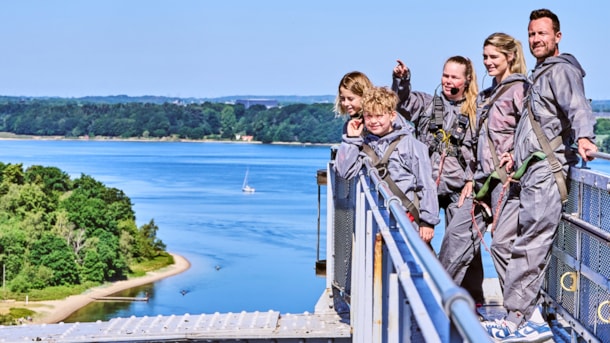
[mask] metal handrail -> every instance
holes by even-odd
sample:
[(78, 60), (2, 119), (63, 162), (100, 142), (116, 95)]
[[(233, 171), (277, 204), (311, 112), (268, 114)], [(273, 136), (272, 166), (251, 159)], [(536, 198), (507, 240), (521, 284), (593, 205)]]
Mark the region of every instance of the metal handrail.
[[(455, 284), (428, 246), (422, 241), (417, 232), (418, 228), (408, 218), (400, 199), (392, 193), (387, 183), (381, 178), (369, 159), (364, 159), (364, 167), (359, 173), (357, 178), (359, 186), (356, 191), (364, 193), (366, 206), (355, 206), (357, 212), (364, 207), (373, 214), (368, 217), (372, 223), (372, 229), (380, 233), (387, 248), (388, 256), (401, 288), (406, 294), (413, 306), (428, 306), (423, 303), (430, 301), (429, 296), (430, 292), (435, 294), (436, 305), (446, 317), (447, 322), (453, 329), (440, 327), (433, 317), (439, 314), (432, 308), (427, 308), (423, 312), (418, 312), (417, 320), (422, 328), (433, 329), (439, 332), (457, 330), (457, 332), (448, 335), (439, 334), (433, 336), (428, 332), (422, 332), (427, 341), (431, 337), (438, 337), (442, 340), (453, 341), (459, 337), (464, 341), (471, 342), (492, 341), (475, 314), (474, 302), (468, 293), (462, 288)], [(414, 273), (420, 269), (428, 288), (424, 294), (414, 286)], [(366, 287), (352, 287), (352, 299), (359, 296), (354, 292), (370, 290)], [(354, 324), (354, 330), (368, 330), (358, 326), (367, 325), (359, 322)], [(390, 271), (383, 278), (383, 283), (390, 283)], [(372, 252), (367, 251), (366, 259), (373, 259)], [(406, 261), (415, 261), (416, 267)], [(360, 214), (356, 213), (355, 218), (363, 218)], [(397, 322), (402, 322), (405, 318), (400, 318)], [(427, 301), (416, 301), (423, 298)], [(389, 215), (383, 215), (385, 210)], [(413, 294), (415, 289), (418, 294)]]
[(412, 247), (412, 251), (420, 262), (424, 270), (429, 276), (441, 297), (444, 310), (459, 330), (462, 337), (472, 342), (481, 342), (482, 337), (489, 340), (488, 334), (481, 325), (474, 311), (474, 301), (466, 291), (455, 284), (440, 262), (425, 243), (419, 238), (418, 227), (407, 217), (401, 202), (391, 191), (387, 184), (379, 175), (377, 169), (372, 166), (372, 161), (367, 158), (364, 163), (371, 179), (378, 190), (382, 190), (383, 197), (389, 203), (389, 207), (395, 219), (407, 238), (407, 243)]

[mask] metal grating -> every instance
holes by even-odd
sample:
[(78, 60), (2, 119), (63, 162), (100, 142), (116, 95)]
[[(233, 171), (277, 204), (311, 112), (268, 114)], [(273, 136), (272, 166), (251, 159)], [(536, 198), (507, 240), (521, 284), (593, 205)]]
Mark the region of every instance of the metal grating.
[[(605, 209), (609, 208), (610, 204), (610, 175), (603, 174), (592, 170), (586, 169), (574, 168), (570, 171), (572, 180), (570, 190), (570, 202), (569, 213), (579, 213), (581, 219), (607, 232), (610, 232), (610, 216), (605, 215)], [(580, 200), (582, 202), (578, 208)]]
[(579, 208), (579, 202), (578, 198), (579, 190), (580, 183), (574, 181), (570, 181), (572, 182), (569, 182), (569, 188), (568, 199), (565, 207), (565, 211), (568, 213), (577, 213)]
[(7, 326), (0, 326), (0, 342), (64, 342), (68, 343), (87, 342), (118, 342), (135, 341), (158, 342), (212, 342), (244, 340), (262, 342), (298, 341), (317, 342), (351, 342), (351, 327), (335, 314), (289, 314), (281, 315), (275, 311), (263, 312), (220, 313), (193, 315), (189, 314), (151, 317), (116, 318), (106, 322), (39, 325)]
[(544, 290), (555, 300), (557, 304), (564, 308), (569, 313), (574, 317), (578, 308), (576, 308), (577, 302), (576, 284), (578, 281), (576, 271), (560, 261), (556, 256), (552, 256), (549, 265), (547, 273), (547, 289)]
[(334, 178), (334, 193), (335, 199), (333, 199), (335, 205), (334, 228), (334, 233), (335, 272), (333, 285), (348, 295), (351, 294), (351, 274), (352, 238), (354, 227), (354, 213), (355, 193), (355, 184), (354, 180), (347, 180), (336, 175), (336, 173), (332, 173)]
[(577, 257), (577, 251), (578, 245), (576, 241), (576, 236), (578, 232), (569, 222), (562, 220), (559, 225), (557, 233), (553, 245), (560, 250), (561, 250), (566, 254), (573, 257)]
[(610, 342), (610, 242), (604, 238), (610, 230), (610, 217), (603, 214), (610, 209), (609, 177), (587, 169), (573, 168), (571, 174), (570, 195), (565, 207), (566, 212), (590, 225), (580, 225), (577, 220), (561, 220), (554, 242), (552, 255), (548, 266), (544, 290), (554, 304), (560, 308), (562, 313), (573, 317), (577, 322), (571, 322), (576, 334), (586, 340)]
[(594, 282), (585, 277), (581, 277), (580, 282), (580, 292), (582, 297), (581, 302), (581, 312), (578, 318), (580, 322), (584, 324), (586, 328), (592, 332), (603, 342), (610, 342), (610, 325), (607, 323), (610, 322), (610, 295), (607, 290), (603, 289)]
[(605, 210), (610, 209), (610, 195), (607, 190), (603, 191), (599, 189), (600, 203), (600, 223), (599, 227), (606, 231), (610, 232), (610, 215), (605, 215), (604, 209)]

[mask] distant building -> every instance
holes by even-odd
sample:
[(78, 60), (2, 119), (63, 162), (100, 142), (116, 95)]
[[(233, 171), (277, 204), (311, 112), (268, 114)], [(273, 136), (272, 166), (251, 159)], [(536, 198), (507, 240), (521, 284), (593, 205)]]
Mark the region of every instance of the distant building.
[(267, 107), (265, 108), (269, 108), (278, 107), (279, 105), (277, 100), (269, 99), (237, 99), (236, 101), (235, 99), (235, 104), (243, 104), (246, 109), (254, 105), (263, 105)]
[(235, 139), (239, 141), (251, 142), (253, 140), (253, 136), (251, 135), (235, 134)]

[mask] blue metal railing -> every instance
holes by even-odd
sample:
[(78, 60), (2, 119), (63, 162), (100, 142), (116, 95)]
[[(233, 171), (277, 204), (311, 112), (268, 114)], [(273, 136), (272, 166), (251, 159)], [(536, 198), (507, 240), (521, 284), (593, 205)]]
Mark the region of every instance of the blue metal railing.
[[(556, 331), (556, 341), (575, 342), (610, 342), (610, 215), (610, 175), (590, 168), (584, 162), (582, 167), (570, 169), (570, 184), (569, 197), (554, 241), (551, 258), (543, 287), (546, 309), (551, 318), (561, 318), (566, 323), (564, 331)], [(603, 153), (594, 153), (593, 156), (600, 159), (610, 160), (610, 155)]]
[[(327, 271), (327, 277), (335, 287), (340, 288), (351, 309), (350, 320), (353, 330), (353, 342), (452, 342), (461, 341), (478, 342), (491, 341), (475, 313), (473, 301), (466, 291), (455, 284), (429, 248), (420, 238), (416, 229), (406, 215), (399, 198), (393, 195), (388, 186), (379, 176), (376, 169), (372, 167), (369, 160), (365, 160), (365, 167), (354, 180), (342, 179), (334, 174), (331, 163), (328, 170), (329, 182), (327, 199), (332, 206), (327, 212), (329, 219), (329, 232), (334, 232), (334, 240), (343, 240), (348, 236), (353, 244), (334, 244), (335, 249), (351, 249), (351, 253), (336, 251), (328, 257), (330, 261), (338, 255), (344, 258), (334, 260), (334, 269)], [(351, 276), (344, 278), (335, 272), (339, 270)], [(354, 233), (350, 238), (346, 231)], [(351, 280), (350, 285), (344, 283)]]
[[(473, 301), (466, 292), (452, 281), (427, 245), (423, 243), (404, 212), (400, 199), (393, 194), (368, 161), (355, 179), (346, 181), (333, 173), (332, 160), (328, 167), (327, 214), (327, 237), (331, 251), (328, 255), (327, 286), (335, 288), (350, 308), (350, 320), (353, 330), (353, 342), (423, 342), (490, 341), (475, 315)], [(607, 213), (610, 209), (610, 175), (590, 169), (584, 165), (570, 169), (570, 193), (553, 247), (551, 259), (543, 288), (543, 308), (552, 325), (556, 342), (610, 342), (610, 217)], [(594, 153), (593, 157), (610, 160), (610, 154)]]

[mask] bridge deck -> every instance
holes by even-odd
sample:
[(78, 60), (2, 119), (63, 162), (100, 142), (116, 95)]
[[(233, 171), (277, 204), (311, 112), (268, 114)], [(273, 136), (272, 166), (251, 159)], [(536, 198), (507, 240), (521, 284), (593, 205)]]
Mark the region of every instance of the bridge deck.
[(0, 342), (64, 342), (68, 343), (87, 342), (134, 342), (138, 341), (155, 342), (212, 342), (243, 340), (261, 342), (298, 342), (302, 341), (313, 342), (351, 342), (351, 330), (349, 322), (338, 315), (332, 308), (331, 298), (324, 294), (316, 306), (316, 313), (282, 314), (276, 311), (202, 314), (193, 315), (189, 314), (167, 316), (118, 318), (90, 323), (29, 324), (18, 326), (0, 326)]

